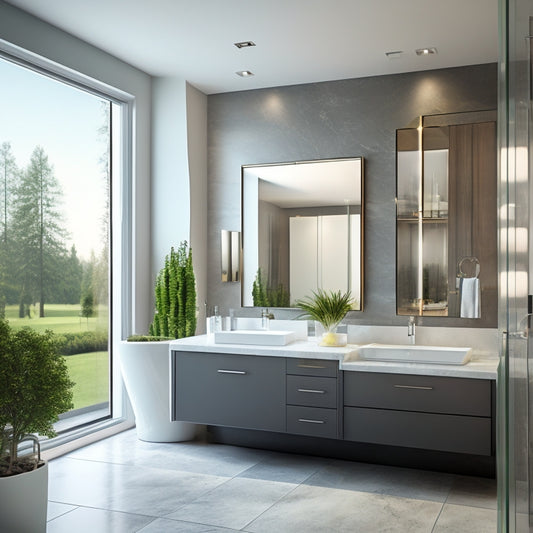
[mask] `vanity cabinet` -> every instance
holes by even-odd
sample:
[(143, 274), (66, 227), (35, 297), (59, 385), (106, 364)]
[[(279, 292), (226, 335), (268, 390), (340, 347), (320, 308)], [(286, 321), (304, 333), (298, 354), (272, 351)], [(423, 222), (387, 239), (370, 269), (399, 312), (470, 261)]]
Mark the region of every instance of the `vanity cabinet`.
[(284, 432), (286, 428), (285, 377), (285, 359), (281, 357), (262, 357), (250, 355), (245, 356), (228, 354), (173, 351), (172, 355), (173, 397), (173, 406), (172, 419), (204, 424)]
[(398, 374), (347, 372), (344, 378), (344, 439), (352, 441), (487, 456), (493, 455), (493, 389), (491, 380)]
[(287, 422), (287, 432), (293, 434), (332, 438), (340, 438), (339, 430), (341, 426), (339, 422), (339, 404), (340, 394), (338, 361), (309, 359), (295, 359), (287, 358), (286, 392), (287, 404), (286, 410)]
[(282, 439), (282, 434), (316, 437), (339, 441), (435, 451), (476, 456), (494, 457), (494, 410), (495, 385), (493, 380), (452, 377), (352, 371), (340, 371), (338, 360), (178, 351), (172, 351), (172, 419), (214, 426), (275, 432), (277, 440)]

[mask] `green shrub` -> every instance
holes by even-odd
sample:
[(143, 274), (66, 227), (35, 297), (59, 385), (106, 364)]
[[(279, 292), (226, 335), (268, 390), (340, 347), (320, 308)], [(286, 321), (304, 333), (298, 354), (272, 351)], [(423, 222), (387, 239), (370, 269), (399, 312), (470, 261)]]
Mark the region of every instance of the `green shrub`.
[(149, 330), (150, 335), (157, 337), (162, 336), (166, 337), (179, 338), (195, 335), (197, 321), (196, 316), (196, 284), (192, 260), (192, 249), (188, 247), (187, 241), (182, 241), (177, 251), (171, 248), (170, 254), (166, 256), (164, 268), (159, 272), (156, 282), (155, 291), (156, 309), (153, 321)]
[(290, 307), (290, 296), (288, 292), (281, 283), (274, 287), (270, 286), (263, 278), (263, 273), (260, 267), (257, 271), (253, 284), (252, 291), (253, 303), (254, 307)]
[(129, 342), (145, 342), (162, 341), (173, 340), (173, 338), (169, 337), (160, 336), (148, 335), (132, 335), (127, 338), (128, 343)]
[(70, 380), (68, 370), (64, 358), (58, 354), (57, 339), (49, 329), (44, 333), (39, 333), (29, 328), (13, 331), (5, 320), (0, 320), (0, 476), (7, 476), (26, 471), (26, 467), (18, 459), (18, 444), (27, 438), (29, 434), (37, 433), (42, 436), (52, 437), (56, 434), (52, 424), (57, 421), (60, 414), (68, 411), (73, 407), (72, 400), (73, 396), (72, 389), (74, 383)]
[(108, 335), (106, 331), (84, 331), (86, 332), (72, 333), (66, 333), (58, 337), (59, 347), (59, 353), (62, 355), (73, 355), (83, 353), (102, 351), (108, 350)]

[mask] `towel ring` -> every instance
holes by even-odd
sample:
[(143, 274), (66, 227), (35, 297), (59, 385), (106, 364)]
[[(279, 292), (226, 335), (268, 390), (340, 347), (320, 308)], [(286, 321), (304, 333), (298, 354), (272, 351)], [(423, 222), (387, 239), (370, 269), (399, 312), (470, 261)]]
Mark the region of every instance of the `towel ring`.
[[(459, 263), (459, 276), (464, 278), (473, 277), (477, 278), (479, 276), (480, 270), (480, 263), (476, 256), (468, 256), (467, 257), (463, 257)], [(463, 267), (466, 263), (471, 263), (475, 264), (475, 275), (473, 276), (469, 276), (463, 271)]]

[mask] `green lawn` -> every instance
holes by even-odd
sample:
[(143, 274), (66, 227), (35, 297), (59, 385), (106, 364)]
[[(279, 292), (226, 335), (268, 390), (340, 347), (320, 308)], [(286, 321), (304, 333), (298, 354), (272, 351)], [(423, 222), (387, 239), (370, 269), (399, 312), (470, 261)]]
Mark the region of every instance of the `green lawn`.
[(107, 327), (108, 313), (106, 308), (99, 308), (97, 316), (88, 319), (80, 317), (81, 309), (79, 304), (70, 305), (66, 304), (47, 304), (45, 307), (45, 318), (39, 318), (38, 313), (38, 306), (32, 306), (31, 318), (26, 317), (24, 318), (18, 318), (18, 306), (14, 305), (6, 306), (6, 317), (9, 321), (10, 325), (15, 329), (25, 326), (28, 326), (38, 331), (43, 331), (49, 328), (56, 333), (74, 333), (84, 331), (91, 331), (103, 327)]
[[(98, 308), (98, 316), (87, 319), (80, 317), (81, 308), (79, 304), (72, 305), (60, 304), (46, 304), (45, 309), (45, 318), (38, 318), (38, 306), (31, 306), (31, 317), (18, 318), (18, 306), (14, 305), (6, 306), (6, 316), (12, 328), (16, 329), (26, 326), (41, 332), (47, 329), (59, 334), (92, 331), (102, 328), (107, 328), (108, 312), (106, 307)], [(74, 396), (73, 401), (75, 409), (109, 401), (109, 355), (107, 351), (78, 354), (65, 357), (71, 378), (76, 384), (73, 389)]]
[(108, 401), (109, 399), (109, 359), (108, 352), (94, 352), (63, 357), (65, 358), (71, 379), (76, 383), (73, 389), (74, 397), (74, 408), (76, 409)]

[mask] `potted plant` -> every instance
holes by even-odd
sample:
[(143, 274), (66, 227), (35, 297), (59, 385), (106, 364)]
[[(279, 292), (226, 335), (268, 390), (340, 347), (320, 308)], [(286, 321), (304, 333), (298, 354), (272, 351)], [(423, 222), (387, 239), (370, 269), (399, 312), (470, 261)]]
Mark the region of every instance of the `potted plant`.
[[(5, 319), (0, 319), (0, 492), (0, 522), (4, 531), (17, 532), (37, 532), (46, 530), (48, 479), (48, 466), (41, 459), (39, 441), (35, 434), (48, 437), (56, 436), (52, 424), (58, 420), (59, 415), (72, 409), (72, 388), (74, 384), (70, 379), (65, 361), (58, 351), (58, 343), (52, 332), (39, 333), (29, 328), (13, 331)], [(26, 440), (32, 441), (33, 453), (21, 453), (18, 446)]]
[(196, 330), (196, 286), (192, 260), (192, 251), (188, 246), (187, 242), (183, 240), (177, 251), (171, 248), (170, 254), (166, 256), (164, 266), (158, 274), (155, 287), (155, 295), (156, 309), (153, 321), (149, 329), (151, 335), (133, 335), (120, 345), (120, 360), (123, 378), (134, 410), (138, 439), (151, 442), (173, 442), (191, 440), (195, 435), (195, 424), (170, 420), (170, 403), (171, 399), (170, 380), (170, 340), (194, 335)]
[(347, 342), (347, 338), (346, 334), (338, 334), (336, 330), (348, 311), (352, 309), (355, 302), (351, 297), (350, 291), (343, 293), (340, 291), (326, 291), (319, 289), (316, 292), (312, 291), (312, 297), (306, 297), (297, 301), (296, 305), (302, 309), (306, 314), (306, 316), (316, 321), (322, 326), (324, 331), (321, 337), (320, 346), (345, 346)]

